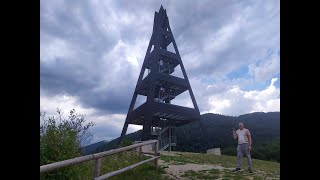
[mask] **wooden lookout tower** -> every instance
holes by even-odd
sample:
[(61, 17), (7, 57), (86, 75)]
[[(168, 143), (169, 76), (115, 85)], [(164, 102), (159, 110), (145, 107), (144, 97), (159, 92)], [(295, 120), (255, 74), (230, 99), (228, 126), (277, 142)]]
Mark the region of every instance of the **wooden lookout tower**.
[[(176, 146), (175, 128), (195, 121), (200, 120), (200, 113), (193, 93), (183, 64), (174, 38), (170, 27), (168, 17), (166, 11), (161, 5), (159, 12), (155, 12), (153, 30), (152, 34), (145, 57), (137, 83), (133, 95), (128, 112), (119, 141), (120, 144), (126, 132), (129, 124), (142, 125), (143, 127), (141, 140), (158, 139), (159, 141), (159, 149), (164, 150), (168, 148), (171, 152), (171, 146)], [(193, 108), (171, 104), (171, 101), (186, 91), (189, 91), (193, 106)], [(134, 109), (138, 94), (146, 97), (146, 102), (142, 104)], [(183, 78), (171, 75), (173, 74), (177, 65), (181, 67), (182, 74)], [(170, 52), (167, 48), (170, 44), (173, 45), (174, 52)], [(144, 77), (145, 70), (148, 74)]]

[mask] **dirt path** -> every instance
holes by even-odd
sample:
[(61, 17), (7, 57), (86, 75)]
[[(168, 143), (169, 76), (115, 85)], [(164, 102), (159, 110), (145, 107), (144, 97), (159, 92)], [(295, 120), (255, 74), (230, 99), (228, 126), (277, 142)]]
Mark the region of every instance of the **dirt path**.
[[(167, 174), (170, 178), (179, 179), (186, 179), (182, 177), (181, 176), (181, 175), (188, 171), (199, 171), (206, 170), (217, 169), (221, 170), (222, 169), (226, 169), (223, 167), (218, 165), (202, 164), (198, 164), (188, 163), (181, 165), (170, 164), (160, 159), (159, 161), (159, 165), (162, 166), (167, 167), (169, 168), (165, 168), (165, 170)], [(177, 152), (173, 151), (170, 153), (165, 151), (161, 153), (164, 155), (175, 156), (181, 154), (182, 154), (182, 152)], [(197, 153), (189, 153), (183, 152), (184, 155), (185, 154), (199, 154)]]
[(160, 159), (159, 161), (159, 165), (166, 167), (168, 167), (169, 168), (165, 168), (165, 170), (167, 174), (168, 177), (175, 179), (186, 179), (180, 176), (188, 171), (198, 171), (216, 169), (220, 169), (218, 170), (224, 169), (226, 169), (221, 166), (217, 165), (199, 164), (192, 164), (190, 163), (182, 165), (177, 165), (169, 164), (164, 161)]

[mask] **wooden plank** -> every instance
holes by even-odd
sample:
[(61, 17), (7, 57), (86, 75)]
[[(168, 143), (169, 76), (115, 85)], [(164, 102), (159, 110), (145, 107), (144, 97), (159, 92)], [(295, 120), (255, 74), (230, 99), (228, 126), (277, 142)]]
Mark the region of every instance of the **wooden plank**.
[(99, 177), (100, 176), (100, 172), (101, 168), (102, 158), (98, 158), (100, 159), (96, 159), (95, 166), (95, 170), (94, 177)]
[(88, 156), (84, 156), (75, 158), (62, 161), (49, 164), (41, 166), (40, 167), (40, 173), (43, 173), (55, 170), (59, 168), (65, 167), (76, 164), (83, 162), (89, 161), (95, 159), (93, 155), (86, 155)]
[(121, 152), (130, 150), (141, 146), (151, 144), (157, 142), (157, 140), (149, 140), (144, 142), (132, 145), (129, 146), (116, 149), (113, 149), (106, 151), (94, 154), (78, 157), (71, 159), (66, 160), (45, 165), (41, 166), (40, 167), (40, 173), (42, 173), (51, 171), (55, 170), (59, 168), (70, 166), (76, 164), (77, 164), (88, 161), (93, 160), (104, 157), (105, 156), (110, 155)]
[(124, 168), (116, 171), (111, 172), (101, 176), (94, 178), (94, 180), (103, 180), (114, 176), (122, 173), (126, 171), (130, 170), (134, 168), (150, 161), (152, 161), (156, 159), (160, 158), (160, 156), (156, 156), (156, 157), (151, 158), (140, 162), (130, 166)]
[(153, 152), (142, 152), (143, 154), (154, 155), (156, 154)]
[(165, 86), (170, 87), (173, 85), (177, 86), (180, 89), (188, 90), (188, 83), (186, 79), (185, 81), (185, 79), (174, 76), (171, 75), (158, 72), (155, 72), (156, 79), (158, 79), (163, 82), (165, 82), (168, 84)]

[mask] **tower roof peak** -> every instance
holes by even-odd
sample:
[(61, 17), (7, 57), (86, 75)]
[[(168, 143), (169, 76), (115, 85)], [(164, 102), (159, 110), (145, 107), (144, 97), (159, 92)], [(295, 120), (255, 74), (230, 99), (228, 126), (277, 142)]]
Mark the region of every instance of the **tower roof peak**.
[(162, 5), (161, 6), (159, 12), (162, 11), (164, 11), (164, 9)]

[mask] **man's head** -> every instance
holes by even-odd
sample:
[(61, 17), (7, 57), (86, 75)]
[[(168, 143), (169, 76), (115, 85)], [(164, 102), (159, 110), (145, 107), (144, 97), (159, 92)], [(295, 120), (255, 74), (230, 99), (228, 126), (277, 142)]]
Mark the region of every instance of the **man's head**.
[(239, 124), (239, 128), (241, 131), (244, 127), (244, 125), (241, 121)]

